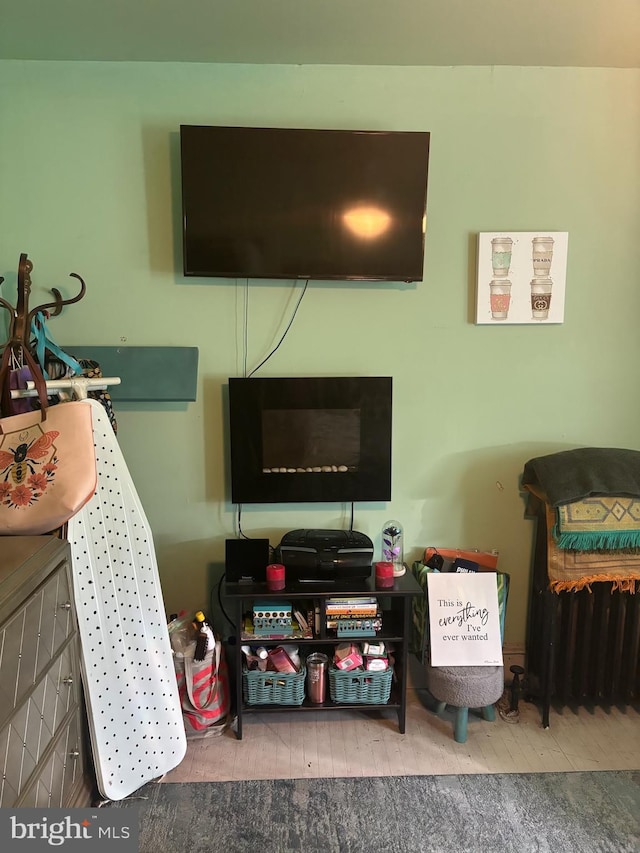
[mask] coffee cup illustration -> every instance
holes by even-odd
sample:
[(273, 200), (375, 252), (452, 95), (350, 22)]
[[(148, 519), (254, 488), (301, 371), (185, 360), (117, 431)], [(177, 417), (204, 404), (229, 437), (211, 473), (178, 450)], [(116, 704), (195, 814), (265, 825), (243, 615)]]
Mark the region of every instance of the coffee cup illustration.
[(508, 276), (511, 263), (512, 254), (513, 240), (509, 237), (497, 237), (492, 239), (491, 243), (492, 247), (492, 266), (494, 278), (505, 278)]
[(511, 281), (507, 279), (493, 279), (490, 284), (490, 303), (492, 320), (504, 320), (508, 318), (511, 296)]
[(535, 236), (532, 241), (532, 252), (533, 274), (535, 278), (544, 278), (549, 277), (553, 258), (553, 253), (554, 239), (551, 237), (541, 237)]
[(544, 320), (548, 319), (551, 301), (553, 283), (551, 278), (547, 277), (545, 278), (536, 278), (531, 281), (531, 296), (532, 318), (539, 320)]

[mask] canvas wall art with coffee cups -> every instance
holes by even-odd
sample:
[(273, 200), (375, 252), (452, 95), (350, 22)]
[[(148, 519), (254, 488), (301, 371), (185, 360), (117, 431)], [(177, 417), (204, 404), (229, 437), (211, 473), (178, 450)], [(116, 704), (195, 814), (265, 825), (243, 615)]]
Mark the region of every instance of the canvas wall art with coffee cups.
[(481, 232), (478, 236), (478, 262), (476, 304), (476, 324), (555, 324), (564, 322), (564, 309), (568, 245), (568, 232), (537, 231), (533, 232)]

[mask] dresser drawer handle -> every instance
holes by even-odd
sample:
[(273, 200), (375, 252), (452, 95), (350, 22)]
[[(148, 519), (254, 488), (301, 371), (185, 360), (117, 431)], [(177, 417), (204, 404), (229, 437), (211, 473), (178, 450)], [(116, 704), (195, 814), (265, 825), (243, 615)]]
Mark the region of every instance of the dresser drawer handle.
[(79, 750), (75, 749), (69, 753), (70, 758), (77, 759), (80, 755), (80, 754)]
[(73, 683), (73, 678), (71, 675), (62, 679), (62, 683), (70, 687)]
[(71, 610), (72, 606), (71, 602), (67, 601), (68, 602), (65, 602), (60, 605), (61, 609), (70, 610)]

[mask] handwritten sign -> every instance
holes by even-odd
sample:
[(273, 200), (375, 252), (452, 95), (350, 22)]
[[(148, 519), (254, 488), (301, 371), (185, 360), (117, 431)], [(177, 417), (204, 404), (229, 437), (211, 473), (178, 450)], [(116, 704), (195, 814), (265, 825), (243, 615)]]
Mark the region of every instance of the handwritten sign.
[(430, 630), (431, 662), (433, 666), (479, 666), (503, 664), (496, 576), (493, 572), (472, 573), (431, 573), (428, 577), (428, 591)]

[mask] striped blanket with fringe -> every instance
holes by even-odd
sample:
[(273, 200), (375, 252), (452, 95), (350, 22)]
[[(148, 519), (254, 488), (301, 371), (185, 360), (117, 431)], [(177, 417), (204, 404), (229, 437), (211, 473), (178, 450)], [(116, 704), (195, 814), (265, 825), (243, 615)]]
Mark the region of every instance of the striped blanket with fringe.
[(618, 549), (591, 551), (563, 548), (557, 543), (552, 531), (556, 520), (556, 511), (549, 504), (545, 504), (547, 527), (547, 563), (549, 586), (553, 592), (576, 591), (585, 588), (590, 589), (591, 584), (598, 582), (610, 582), (614, 591), (629, 592), (634, 593), (640, 581), (640, 550), (625, 551)]
[(640, 547), (640, 499), (626, 496), (599, 496), (587, 498), (557, 507), (553, 535), (559, 548), (586, 551), (621, 549), (634, 549)]
[(556, 592), (581, 590), (596, 582), (611, 582), (613, 590), (635, 592), (640, 582), (640, 451), (621, 448), (583, 447), (534, 458), (525, 463), (521, 482), (522, 490), (529, 492), (527, 514), (543, 518), (546, 525), (548, 579), (550, 588)]

